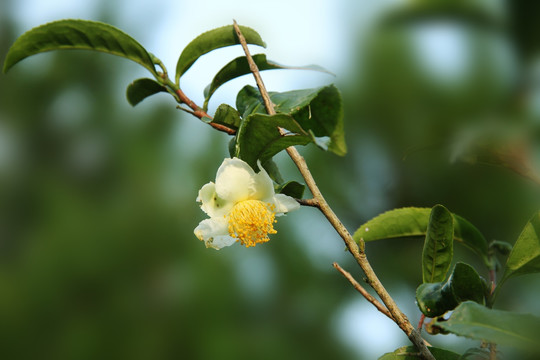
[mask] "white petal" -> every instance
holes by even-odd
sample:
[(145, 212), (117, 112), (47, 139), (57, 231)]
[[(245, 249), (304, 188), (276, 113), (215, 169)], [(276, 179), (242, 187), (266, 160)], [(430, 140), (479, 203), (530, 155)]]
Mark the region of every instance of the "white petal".
[(196, 201), (202, 202), (201, 207), (202, 210), (211, 217), (221, 217), (229, 213), (232, 208), (234, 204), (223, 199), (219, 198), (215, 190), (215, 184), (211, 182), (204, 185), (200, 190)]
[(206, 219), (200, 222), (199, 225), (195, 228), (194, 233), (200, 240), (205, 242), (206, 247), (211, 247), (219, 250), (224, 247), (229, 246), (235, 243), (236, 239), (231, 237), (228, 232), (228, 223), (226, 218), (221, 217), (217, 218)]
[(219, 197), (229, 201), (236, 202), (246, 200), (249, 196), (250, 190), (253, 186), (255, 173), (249, 165), (236, 157), (231, 159), (225, 159), (217, 171), (216, 180), (216, 191)]
[(275, 206), (276, 206), (275, 211), (277, 215), (280, 215), (284, 213), (299, 209), (300, 208), (300, 204), (293, 198), (289, 196), (282, 194), (276, 194), (273, 199), (273, 202)]
[(249, 195), (250, 199), (262, 200), (265, 199), (271, 199), (275, 194), (274, 190), (273, 181), (263, 167), (261, 165), (259, 160), (258, 164), (260, 172), (254, 175), (254, 183)]

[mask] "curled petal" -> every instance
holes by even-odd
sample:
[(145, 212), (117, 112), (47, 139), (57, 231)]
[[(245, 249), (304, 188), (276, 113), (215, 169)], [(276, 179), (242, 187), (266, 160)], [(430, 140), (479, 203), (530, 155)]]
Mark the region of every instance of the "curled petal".
[(231, 159), (225, 159), (217, 171), (215, 188), (219, 197), (228, 201), (235, 202), (242, 201), (248, 199), (250, 191), (253, 186), (255, 173), (249, 165), (236, 157)]
[(225, 217), (221, 217), (217, 218), (206, 219), (201, 221), (194, 231), (195, 234), (200, 240), (205, 242), (206, 247), (210, 247), (218, 250), (224, 247), (230, 246), (236, 242), (236, 239), (231, 237), (228, 232), (228, 223)]
[(227, 214), (231, 209), (234, 204), (223, 199), (219, 198), (216, 192), (214, 183), (211, 182), (204, 185), (200, 190), (196, 201), (202, 202), (201, 208), (205, 213), (211, 217), (221, 217)]
[(300, 208), (300, 204), (293, 198), (289, 196), (282, 194), (276, 194), (273, 199), (273, 202), (275, 206), (275, 211), (277, 215), (280, 215), (284, 213), (296, 210)]

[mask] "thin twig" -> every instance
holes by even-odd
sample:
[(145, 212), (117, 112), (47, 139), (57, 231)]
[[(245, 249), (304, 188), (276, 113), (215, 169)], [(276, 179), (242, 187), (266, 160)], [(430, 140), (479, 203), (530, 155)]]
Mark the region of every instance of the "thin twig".
[(259, 69), (253, 60), (250, 54), (248, 49), (246, 40), (241, 31), (236, 21), (237, 20), (233, 20), (233, 26), (241, 44), (244, 51), (246, 55), (250, 69), (255, 78), (258, 87), (262, 96), (265, 107), (269, 115), (274, 115), (275, 111), (267, 91), (260, 75)]
[(418, 332), (421, 333), (424, 323), (425, 319), (426, 318), (424, 314), (421, 314), (421, 315), (417, 328)]
[[(305, 160), (293, 146), (286, 148), (287, 152), (299, 170), (318, 205), (319, 210), (323, 213), (330, 223), (336, 230), (345, 243), (348, 249), (364, 272), (369, 284), (373, 288), (387, 308), (396, 324), (400, 327), (418, 349), (422, 358), (426, 360), (436, 360), (426, 346), (423, 339), (400, 309), (384, 287), (373, 270), (365, 254), (363, 241), (358, 245), (354, 240), (351, 235), (330, 207), (320, 191), (309, 169)], [(257, 85), (265, 102), (266, 110), (269, 115), (275, 114), (275, 110), (271, 102), (257, 67), (252, 58), (247, 47), (247, 44), (235, 20), (233, 25), (244, 50), (248, 63), (257, 83)]]
[(317, 200), (315, 199), (295, 199), (300, 205), (306, 206), (317, 207), (318, 209), (319, 204)]
[(338, 263), (334, 262), (333, 265), (352, 285), (364, 298), (372, 304), (382, 313), (392, 320), (394, 320), (391, 315), (387, 308), (376, 299), (359, 284), (350, 273), (344, 270)]
[[(188, 97), (185, 94), (181, 89), (177, 88), (175, 92), (179, 99), (181, 103), (185, 103), (188, 106), (193, 110), (191, 113), (194, 116), (200, 119), (206, 118), (210, 120), (214, 119)], [(230, 135), (234, 135), (237, 131), (228, 127), (224, 125), (212, 122), (208, 122), (209, 125), (213, 127), (217, 130), (224, 132)]]

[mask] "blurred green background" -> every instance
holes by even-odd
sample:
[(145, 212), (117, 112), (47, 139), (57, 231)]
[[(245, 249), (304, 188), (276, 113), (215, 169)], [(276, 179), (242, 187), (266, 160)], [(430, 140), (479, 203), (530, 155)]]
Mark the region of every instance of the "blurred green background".
[[(135, 64), (109, 56), (84, 52), (55, 52), (26, 59), (0, 78), (0, 358), (5, 359), (373, 359), (408, 342), (399, 329), (368, 305), (330, 265), (336, 260), (361, 280), (362, 275), (346, 253), (343, 244), (315, 210), (307, 207), (280, 219), (276, 234), (268, 244), (248, 249), (236, 246), (217, 251), (205, 248), (192, 231), (204, 215), (195, 202), (198, 189), (212, 179), (227, 150), (227, 136), (176, 110), (172, 100), (161, 94), (131, 109), (124, 97), (125, 85), (146, 73)], [(187, 3), (86, 1), (80, 3), (1, 0), (0, 7), (0, 60), (20, 33), (53, 19), (73, 17), (104, 21), (123, 29), (161, 58), (160, 48), (168, 51), (163, 58), (171, 70), (181, 48), (202, 31), (230, 23), (232, 18), (259, 31), (268, 45), (268, 58), (287, 64), (319, 63), (338, 75), (336, 79), (305, 73), (264, 72), (269, 90), (286, 90), (338, 81), (345, 100), (345, 123), (349, 154), (341, 159), (312, 147), (301, 149), (330, 204), (351, 231), (377, 214), (395, 207), (444, 205), (474, 223), (488, 238), (513, 242), (538, 205), (538, 186), (506, 169), (451, 161), (448, 146), (471, 124), (489, 130), (494, 122), (520, 129), (535, 129), (538, 113), (536, 59), (540, 45), (536, 35), (540, 20), (540, 5), (525, 1), (414, 1), (404, 2), (336, 1), (279, 1), (272, 6), (244, 1)], [(368, 244), (368, 255), (384, 283), (414, 323), (419, 318), (413, 294), (421, 279), (421, 241), (391, 241)], [(540, 314), (539, 280), (532, 275), (508, 283), (497, 307)], [(201, 60), (194, 71), (204, 76), (191, 78), (185, 85), (186, 92), (200, 103), (203, 89), (228, 55), (239, 56), (237, 51), (214, 56), (215, 64)], [(449, 336), (428, 337), (431, 343), (459, 351), (478, 344)], [(245, 77), (217, 93), (213, 109), (222, 101), (234, 102), (235, 92), (252, 79)], [(281, 153), (276, 159), (287, 179), (300, 179), (289, 159)], [(473, 263), (486, 276), (478, 260), (459, 247), (455, 258)]]

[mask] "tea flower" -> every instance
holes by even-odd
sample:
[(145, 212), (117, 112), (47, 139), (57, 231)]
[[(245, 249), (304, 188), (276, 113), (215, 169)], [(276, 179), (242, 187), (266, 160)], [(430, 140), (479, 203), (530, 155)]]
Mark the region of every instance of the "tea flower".
[(247, 163), (238, 158), (224, 159), (217, 172), (215, 183), (211, 182), (206, 184), (200, 189), (197, 199), (201, 204), (201, 209), (211, 218), (201, 221), (194, 231), (195, 235), (209, 247), (220, 249), (233, 244), (238, 241), (247, 248), (269, 240), (268, 235), (276, 232), (272, 225), (276, 222), (275, 217), (299, 208), (299, 204), (293, 198), (283, 194), (275, 194), (272, 180), (264, 169), (259, 165), (260, 172), (256, 173)]

